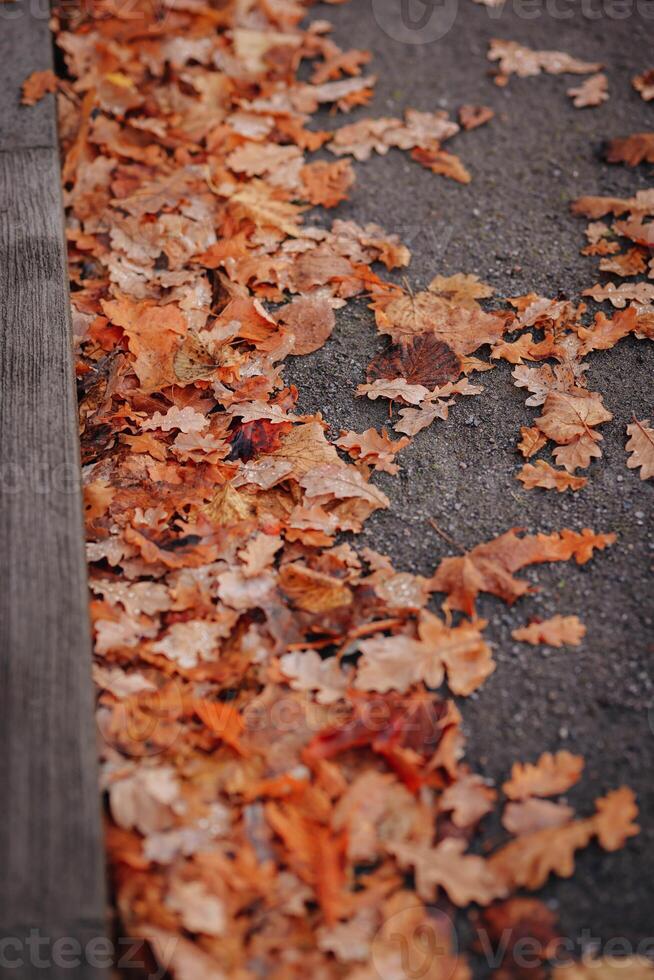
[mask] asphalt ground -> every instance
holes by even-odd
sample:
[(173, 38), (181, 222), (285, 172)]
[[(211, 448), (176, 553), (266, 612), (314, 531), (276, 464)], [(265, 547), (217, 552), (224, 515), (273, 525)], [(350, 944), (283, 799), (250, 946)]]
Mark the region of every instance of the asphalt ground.
[[(513, 386), (507, 363), (479, 378), (486, 391), (479, 397), (460, 400), (448, 419), (421, 432), (400, 456), (401, 474), (376, 478), (393, 505), (371, 517), (358, 541), (391, 556), (397, 568), (429, 575), (442, 557), (456, 552), (429, 524), (430, 518), (465, 549), (515, 526), (546, 532), (566, 527), (618, 532), (618, 543), (585, 565), (543, 565), (524, 573), (542, 591), (510, 608), (490, 596), (481, 599), (478, 612), (488, 620), (498, 668), (479, 693), (461, 701), (471, 765), (501, 782), (514, 760), (534, 760), (542, 751), (566, 748), (586, 756), (585, 777), (567, 796), (581, 813), (591, 813), (595, 797), (624, 783), (632, 786), (640, 799), (642, 832), (622, 850), (608, 855), (594, 845), (578, 855), (573, 879), (551, 881), (540, 894), (560, 912), (563, 932), (584, 946), (595, 936), (604, 952), (631, 952), (654, 934), (653, 788), (654, 716), (650, 668), (652, 652), (654, 529), (652, 523), (652, 486), (626, 467), (625, 427), (633, 418), (653, 418), (654, 346), (630, 338), (613, 349), (589, 356), (588, 387), (601, 393), (615, 419), (602, 427), (604, 457), (591, 465), (589, 484), (577, 494), (524, 490), (515, 477), (522, 461), (515, 448), (519, 430), (540, 412), (524, 406), (524, 391)], [(456, 110), (463, 102), (489, 105), (497, 114), (490, 124), (455, 137), (447, 146), (459, 155), (474, 177), (466, 187), (429, 173), (398, 150), (356, 165), (357, 182), (333, 216), (377, 222), (409, 244), (414, 257), (406, 273), (412, 288), (423, 288), (435, 274), (474, 273), (494, 287), (499, 298), (529, 292), (574, 298), (598, 280), (597, 260), (579, 255), (585, 222), (569, 214), (569, 201), (584, 194), (631, 195), (651, 182), (649, 169), (607, 165), (601, 157), (603, 141), (653, 127), (654, 103), (646, 104), (631, 87), (630, 78), (653, 63), (654, 8), (618, 0), (507, 2), (500, 11), (466, 0), (436, 8), (437, 22), (421, 31), (402, 26), (396, 0), (354, 0), (341, 6), (317, 4), (311, 15), (331, 20), (340, 46), (371, 49), (378, 81), (373, 103), (348, 117), (400, 115), (404, 108)], [(321, 411), (332, 427), (360, 430), (386, 422), (386, 405), (354, 397), (369, 360), (385, 345), (364, 302), (354, 302), (338, 313), (338, 327), (325, 347), (313, 355), (295, 358), (285, 377), (300, 387), (302, 411)], [(565, 92), (580, 76), (512, 77), (504, 89), (493, 84), (485, 54), (491, 37), (516, 40), (533, 48), (559, 50), (606, 65), (611, 99), (600, 107), (577, 110)], [(557, 650), (514, 643), (510, 631), (533, 617), (557, 614), (578, 614), (588, 629), (581, 647)], [(414, 0), (409, 14), (419, 20), (426, 8)], [(327, 113), (316, 125), (330, 128), (335, 122)]]

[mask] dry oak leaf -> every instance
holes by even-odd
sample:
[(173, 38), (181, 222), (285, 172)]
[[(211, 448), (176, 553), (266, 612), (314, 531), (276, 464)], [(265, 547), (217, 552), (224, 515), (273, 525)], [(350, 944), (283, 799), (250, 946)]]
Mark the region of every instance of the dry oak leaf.
[(362, 384), (357, 386), (356, 392), (358, 396), (366, 396), (371, 400), (375, 400), (380, 397), (389, 399), (391, 401), (400, 401), (410, 405), (417, 405), (421, 403), (430, 395), (430, 391), (423, 385), (409, 385), (402, 377), (390, 380), (379, 379), (370, 384)]
[(392, 474), (398, 474), (399, 466), (393, 462), (395, 455), (410, 443), (410, 439), (405, 437), (394, 441), (390, 438), (385, 427), (379, 432), (372, 427), (360, 434), (353, 431), (341, 430), (341, 436), (334, 444), (347, 452), (352, 459), (360, 459), (377, 469)]
[(338, 659), (334, 657), (323, 659), (313, 650), (287, 652), (280, 659), (280, 664), (283, 674), (290, 679), (290, 685), (293, 690), (316, 692), (316, 699), (319, 704), (333, 704), (344, 697), (349, 684), (349, 673), (341, 669)]
[(52, 70), (48, 69), (43, 71), (35, 71), (23, 82), (21, 104), (28, 106), (33, 106), (48, 93), (53, 93), (57, 91), (58, 79)]
[(517, 446), (523, 457), (529, 459), (539, 451), (545, 444), (547, 440), (543, 433), (536, 427), (529, 427), (521, 426), (520, 431), (521, 439)]
[(651, 101), (654, 97), (654, 69), (650, 68), (632, 78), (632, 84), (634, 89), (638, 92), (644, 101)]
[(623, 847), (628, 838), (639, 833), (640, 827), (634, 822), (638, 814), (638, 808), (633, 791), (628, 787), (622, 786), (596, 801), (596, 813), (593, 819), (596, 833), (600, 845), (607, 851), (614, 851)]
[[(638, 245), (651, 249), (654, 245), (654, 223), (650, 222), (644, 223), (642, 217), (634, 216), (627, 220), (623, 220), (615, 222), (613, 229), (615, 233), (628, 238)], [(636, 286), (648, 284), (633, 284)], [(625, 305), (613, 303), (615, 305)]]
[(470, 173), (456, 154), (441, 149), (417, 147), (411, 151), (411, 158), (433, 173), (452, 179), (459, 183), (466, 184), (470, 183), (472, 178)]
[(189, 406), (181, 409), (174, 406), (169, 408), (165, 415), (158, 411), (140, 425), (142, 430), (155, 430), (159, 429), (166, 432), (177, 429), (185, 433), (199, 433), (209, 425), (209, 419)]
[(277, 313), (277, 320), (287, 326), (293, 332), (294, 340), (291, 353), (295, 355), (305, 355), (316, 351), (322, 347), (331, 335), (336, 322), (334, 311), (326, 297), (312, 296), (302, 296), (294, 298), (291, 303), (281, 308)]
[(631, 469), (640, 468), (640, 480), (654, 478), (654, 429), (649, 425), (650, 419), (636, 420), (625, 428), (629, 438), (625, 447), (626, 451), (631, 454), (626, 466)]
[(500, 881), (510, 890), (520, 887), (531, 889), (540, 888), (552, 873), (567, 879), (574, 873), (574, 858), (576, 850), (588, 845), (593, 835), (593, 818), (586, 820), (576, 820), (558, 827), (551, 827), (518, 837), (491, 855), (488, 861), (490, 867)]
[(304, 166), (300, 173), (305, 192), (304, 196), (314, 206), (319, 205), (328, 208), (334, 207), (347, 198), (347, 191), (353, 184), (355, 180), (355, 174), (350, 160), (340, 160), (333, 162), (318, 160)]
[(568, 89), (567, 93), (573, 100), (573, 104), (576, 108), (593, 107), (599, 106), (609, 98), (608, 91), (608, 80), (606, 75), (602, 73), (597, 73), (582, 82), (579, 86)]
[(202, 698), (197, 698), (192, 701), (192, 709), (208, 730), (242, 755), (248, 754), (241, 742), (241, 737), (245, 728), (245, 722), (240, 712), (233, 706), (221, 701), (212, 701)]
[(424, 610), (419, 619), (417, 640), (404, 635), (378, 636), (360, 641), (359, 648), (363, 655), (358, 664), (356, 686), (360, 690), (373, 690), (384, 694), (391, 689), (404, 693), (413, 685), (423, 681), (429, 688), (437, 688), (442, 684), (446, 670), (449, 687), (455, 695), (467, 696), (479, 687), (495, 668), (489, 645), (483, 640), (482, 631), (486, 623), (482, 620), (473, 623), (463, 622), (451, 628), (438, 617)]
[(367, 373), (368, 382), (383, 379), (391, 380), (401, 378), (411, 385), (423, 385), (430, 390), (458, 377), (461, 370), (460, 360), (450, 347), (431, 333), (424, 333), (415, 335), (392, 346), (387, 350), (377, 355), (368, 366)]
[(513, 801), (508, 803), (503, 811), (502, 824), (507, 831), (515, 836), (521, 836), (550, 828), (560, 827), (571, 822), (574, 816), (574, 809), (567, 805), (533, 797), (529, 797), (522, 801)]
[(604, 272), (608, 272), (623, 278), (637, 275), (646, 271), (647, 267), (647, 254), (641, 247), (632, 247), (627, 252), (616, 254), (608, 258), (601, 259), (599, 265), (600, 270)]
[(530, 564), (554, 561), (564, 561), (574, 557), (579, 565), (591, 559), (594, 548), (602, 549), (616, 541), (615, 534), (597, 534), (586, 528), (580, 533), (567, 530), (549, 535), (541, 534), (519, 537), (515, 528), (495, 539), (477, 546), (461, 557), (448, 557), (442, 560), (429, 583), (432, 591), (445, 592), (447, 596), (443, 604), (443, 609), (458, 610), (470, 616), (474, 615), (475, 599), (480, 592), (488, 592), (511, 604), (523, 595), (534, 590), (526, 581), (514, 577), (512, 573)]
[[(639, 190), (633, 198), (620, 198), (605, 196), (585, 196), (573, 201), (571, 205), (572, 214), (580, 214), (592, 219), (596, 219), (608, 214), (620, 215), (626, 212), (633, 212), (637, 211), (650, 212), (654, 205), (654, 191), (651, 189)], [(599, 238), (610, 230), (607, 225), (601, 225)], [(593, 241), (593, 237), (588, 239)]]
[(491, 120), (495, 115), (494, 110), (489, 107), (481, 105), (477, 105), (465, 104), (460, 107), (458, 114), (460, 124), (464, 130), (470, 130), (482, 125)]
[(484, 312), (477, 304), (473, 307), (453, 304), (432, 291), (428, 290), (392, 300), (383, 310), (376, 310), (376, 318), (379, 332), (390, 334), (395, 341), (430, 332), (460, 355), (470, 354), (485, 344), (493, 344), (505, 332), (505, 322), (503, 318)]
[(503, 784), (502, 790), (511, 800), (521, 800), (531, 796), (545, 797), (562, 793), (578, 782), (584, 767), (584, 757), (574, 755), (566, 750), (562, 750), (553, 755), (547, 752), (542, 755), (536, 763), (514, 763), (512, 767), (511, 778)]
[(535, 488), (550, 489), (555, 489), (559, 492), (563, 492), (568, 489), (575, 491), (584, 487), (588, 483), (588, 478), (575, 476), (563, 470), (557, 470), (544, 460), (537, 460), (534, 464), (528, 463), (524, 465), (517, 475), (517, 479), (521, 481), (528, 491)]
[(609, 163), (625, 163), (630, 166), (635, 166), (643, 162), (654, 163), (654, 132), (643, 132), (634, 134), (622, 139), (616, 139), (609, 142), (606, 152), (606, 158)]
[(116, 300), (102, 300), (101, 304), (104, 312), (111, 322), (122, 328), (127, 336), (129, 349), (134, 358), (133, 367), (144, 392), (154, 391), (177, 380), (174, 368), (174, 356), (179, 346), (179, 339), (187, 333), (186, 319), (180, 310), (172, 304), (162, 307), (153, 306), (147, 302), (138, 302), (124, 297)]
[(444, 790), (439, 801), (439, 811), (444, 812), (451, 812), (451, 819), (456, 827), (468, 827), (476, 825), (485, 815), (493, 810), (497, 795), (496, 790), (487, 784), (481, 776), (467, 772), (455, 782)]
[(552, 980), (654, 980), (654, 963), (649, 959), (643, 956), (634, 955), (623, 957), (610, 957), (594, 959), (588, 956), (579, 962), (555, 966), (552, 975)]
[[(374, 509), (390, 507), (390, 502), (387, 496), (379, 489), (366, 481), (360, 472), (352, 465), (345, 465), (338, 463), (314, 468), (305, 474), (299, 482), (308, 498), (333, 498), (340, 500), (360, 498), (370, 505)], [(316, 503), (325, 502), (320, 499), (316, 499)]]
[(477, 855), (465, 854), (466, 840), (450, 837), (441, 841), (434, 848), (408, 842), (393, 844), (388, 848), (402, 868), (413, 867), (415, 876), (416, 890), (424, 901), (434, 901), (440, 886), (455, 906), (463, 908), (473, 902), (484, 906), (507, 894), (507, 888), (485, 859)]
[(499, 62), (499, 71), (504, 76), (515, 74), (519, 77), (528, 77), (537, 75), (544, 71), (551, 74), (569, 73), (574, 74), (588, 74), (599, 71), (601, 64), (581, 61), (565, 53), (554, 51), (537, 51), (524, 46), (516, 42), (498, 39), (491, 39), (488, 55), (489, 60)]
[(597, 284), (590, 288), (583, 291), (582, 295), (589, 296), (598, 302), (610, 301), (615, 308), (621, 309), (625, 307), (628, 301), (634, 301), (639, 304), (646, 305), (654, 300), (654, 284), (643, 282), (638, 283), (623, 283), (617, 286), (613, 283), (608, 283), (604, 286)]
[(350, 588), (339, 579), (311, 569), (299, 562), (288, 562), (280, 568), (278, 582), (280, 588), (296, 607), (312, 613), (324, 613), (351, 603), (353, 596)]
[(444, 299), (453, 306), (463, 306), (473, 309), (478, 309), (477, 299), (490, 298), (494, 293), (494, 289), (489, 285), (479, 280), (478, 276), (471, 274), (458, 273), (447, 277), (439, 275), (435, 276), (428, 285), (428, 291), (434, 293)]
[(541, 622), (534, 622), (527, 626), (513, 630), (511, 636), (516, 640), (534, 645), (543, 644), (557, 648), (565, 645), (578, 646), (586, 633), (586, 628), (576, 615), (568, 616), (555, 615), (549, 619)]
[(323, 427), (319, 422), (314, 421), (295, 425), (287, 434), (283, 436), (279, 448), (269, 455), (274, 458), (291, 464), (293, 477), (298, 480), (314, 468), (339, 462), (338, 454), (334, 447), (327, 441)]

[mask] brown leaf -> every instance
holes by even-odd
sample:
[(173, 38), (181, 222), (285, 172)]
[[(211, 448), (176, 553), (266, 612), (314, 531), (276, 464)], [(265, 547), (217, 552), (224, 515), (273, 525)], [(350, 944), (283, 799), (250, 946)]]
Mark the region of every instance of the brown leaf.
[(399, 843), (389, 847), (402, 867), (413, 867), (415, 876), (417, 893), (426, 901), (434, 901), (439, 887), (443, 888), (454, 905), (465, 907), (472, 902), (486, 906), (495, 899), (506, 895), (506, 888), (501, 879), (485, 859), (476, 855), (465, 854), (466, 843), (463, 839), (449, 837), (438, 843), (434, 848), (408, 843)]
[(613, 140), (607, 145), (606, 158), (609, 163), (625, 163), (629, 166), (636, 166), (642, 162), (654, 163), (654, 132), (635, 133), (627, 138)]
[(379, 379), (391, 380), (401, 378), (410, 384), (423, 385), (428, 389), (432, 389), (458, 377), (461, 369), (460, 360), (450, 347), (431, 333), (416, 334), (406, 341), (393, 345), (386, 351), (376, 356), (368, 366), (367, 377), (369, 382)]
[(586, 628), (577, 616), (564, 616), (556, 615), (542, 622), (535, 622), (526, 627), (519, 628), (512, 631), (512, 637), (516, 640), (536, 645), (543, 644), (554, 647), (560, 647), (565, 645), (578, 646), (586, 633)]
[(57, 78), (52, 70), (48, 69), (43, 71), (35, 71), (23, 82), (21, 104), (28, 106), (33, 106), (39, 101), (48, 93), (53, 93), (57, 91), (58, 83)]
[(529, 459), (534, 455), (546, 444), (547, 440), (543, 433), (536, 427), (529, 427), (521, 426), (520, 433), (521, 439), (517, 446), (523, 457)]
[(487, 106), (466, 104), (461, 106), (458, 113), (460, 125), (466, 130), (470, 130), (482, 125), (491, 120), (495, 115), (494, 110)]
[(562, 793), (578, 782), (584, 767), (583, 757), (574, 755), (565, 750), (561, 750), (554, 755), (545, 752), (535, 764), (529, 763), (513, 763), (511, 779), (504, 783), (503, 790), (510, 799), (517, 800), (524, 799), (530, 796), (550, 796)]
[(640, 477), (642, 481), (654, 477), (654, 430), (649, 423), (650, 419), (636, 420), (627, 426), (626, 430), (629, 437), (625, 447), (626, 451), (631, 454), (626, 466), (631, 469), (640, 468)]
[(560, 803), (529, 797), (522, 801), (516, 802), (509, 802), (505, 807), (502, 818), (502, 824), (508, 832), (515, 836), (521, 836), (534, 833), (546, 829), (560, 827), (569, 823), (574, 818), (574, 811), (572, 807)]
[(536, 488), (555, 489), (559, 492), (563, 492), (568, 489), (575, 491), (580, 489), (586, 485), (589, 480), (585, 477), (577, 477), (572, 475), (564, 470), (557, 470), (544, 460), (538, 460), (533, 464), (525, 464), (517, 475), (517, 479), (521, 481), (527, 490)]
[(573, 103), (576, 108), (592, 107), (599, 106), (608, 99), (608, 80), (606, 75), (602, 73), (597, 73), (582, 82), (579, 86), (568, 89), (567, 94), (573, 99)]
[(637, 75), (632, 78), (632, 83), (633, 87), (640, 95), (643, 100), (647, 102), (654, 99), (654, 69), (650, 68)]
[(294, 333), (294, 341), (291, 353), (295, 355), (305, 355), (320, 349), (331, 335), (336, 322), (334, 312), (329, 301), (326, 297), (302, 296), (294, 299), (277, 312), (277, 319), (288, 327)]

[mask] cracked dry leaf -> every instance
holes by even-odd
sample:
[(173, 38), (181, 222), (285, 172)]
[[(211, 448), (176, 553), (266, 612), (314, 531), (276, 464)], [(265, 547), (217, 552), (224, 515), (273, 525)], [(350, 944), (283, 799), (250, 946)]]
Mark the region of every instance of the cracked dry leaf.
[(556, 615), (547, 620), (531, 623), (527, 626), (513, 630), (511, 635), (515, 640), (535, 645), (544, 644), (554, 647), (560, 647), (565, 645), (578, 646), (586, 633), (586, 628), (576, 615), (568, 616)]
[(631, 454), (627, 462), (627, 467), (631, 469), (640, 468), (640, 480), (654, 478), (654, 430), (650, 425), (650, 419), (636, 420), (627, 426), (626, 431), (629, 438), (625, 446), (626, 451)]
[(430, 333), (415, 335), (396, 344), (376, 356), (367, 367), (368, 383), (379, 379), (390, 380), (401, 378), (411, 385), (423, 385), (430, 390), (458, 377), (461, 371), (460, 360), (450, 347)]
[(546, 752), (534, 763), (514, 763), (511, 772), (511, 778), (503, 784), (502, 790), (511, 800), (521, 800), (531, 796), (546, 797), (563, 793), (578, 782), (584, 767), (584, 757), (574, 755), (566, 750), (561, 750), (554, 755)]
[(555, 489), (559, 492), (564, 492), (568, 489), (575, 491), (584, 487), (588, 483), (588, 478), (575, 476), (564, 470), (557, 470), (544, 460), (538, 460), (533, 464), (527, 462), (517, 474), (517, 478), (527, 490), (538, 488), (547, 489)]
[(441, 561), (430, 581), (430, 590), (447, 593), (442, 607), (447, 610), (459, 610), (470, 616), (474, 615), (475, 601), (480, 592), (487, 592), (497, 596), (509, 604), (533, 590), (528, 582), (514, 577), (513, 573), (531, 564), (537, 563), (568, 560), (574, 557), (579, 565), (591, 559), (594, 548), (602, 550), (616, 540), (615, 534), (596, 534), (588, 528), (579, 533), (565, 529), (550, 535), (541, 534), (518, 537), (518, 529), (512, 529), (495, 539), (477, 546), (460, 557), (447, 557)]
[(595, 107), (600, 105), (609, 99), (608, 88), (608, 80), (606, 75), (602, 73), (598, 73), (591, 76), (583, 81), (579, 86), (573, 87), (567, 90), (568, 96), (572, 98), (575, 108)]
[(606, 158), (609, 163), (623, 163), (633, 167), (643, 162), (654, 163), (654, 132), (643, 132), (634, 134), (622, 139), (616, 139), (609, 142), (606, 152)]
[(479, 856), (465, 853), (466, 841), (459, 838), (448, 837), (432, 848), (407, 842), (392, 845), (389, 849), (402, 868), (413, 868), (415, 876), (417, 893), (426, 901), (434, 901), (441, 887), (455, 906), (464, 907), (473, 902), (484, 906), (507, 894), (507, 889), (488, 861)]

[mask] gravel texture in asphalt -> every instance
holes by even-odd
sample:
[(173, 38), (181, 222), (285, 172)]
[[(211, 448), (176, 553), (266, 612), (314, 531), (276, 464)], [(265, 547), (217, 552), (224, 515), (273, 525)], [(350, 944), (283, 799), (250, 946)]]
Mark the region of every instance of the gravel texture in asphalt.
[[(480, 377), (484, 394), (457, 402), (447, 422), (435, 422), (400, 455), (401, 475), (377, 477), (393, 506), (372, 516), (358, 541), (390, 555), (398, 568), (429, 575), (441, 558), (455, 552), (429, 524), (430, 517), (466, 550), (515, 526), (546, 532), (566, 527), (618, 532), (618, 543), (581, 568), (573, 563), (540, 566), (524, 573), (541, 591), (510, 608), (488, 596), (478, 604), (494, 646), (498, 668), (477, 695), (461, 701), (468, 737), (468, 760), (486, 775), (502, 781), (514, 760), (534, 760), (542, 751), (566, 748), (586, 756), (585, 776), (568, 797), (581, 813), (591, 812), (593, 798), (624, 783), (633, 787), (640, 799), (642, 832), (621, 851), (607, 855), (594, 846), (579, 854), (573, 879), (552, 881), (540, 895), (559, 909), (564, 933), (585, 942), (591, 933), (605, 944), (622, 936), (627, 944), (607, 951), (628, 952), (654, 934), (652, 919), (654, 867), (651, 776), (654, 738), (650, 665), (652, 654), (653, 486), (626, 467), (625, 427), (633, 418), (651, 418), (654, 345), (629, 339), (613, 349), (589, 356), (588, 388), (601, 392), (614, 420), (602, 427), (604, 456), (590, 466), (590, 482), (581, 492), (525, 491), (515, 477), (522, 461), (515, 449), (518, 431), (540, 412), (524, 406), (525, 392), (513, 386), (507, 363)], [(436, 30), (453, 21), (440, 39), (401, 26), (398, 0), (354, 0), (341, 6), (317, 5), (311, 16), (330, 19), (340, 46), (371, 49), (378, 82), (372, 104), (347, 118), (401, 115), (404, 108), (457, 110), (462, 103), (488, 104), (497, 113), (491, 123), (448, 142), (473, 174), (467, 187), (429, 173), (398, 150), (356, 166), (357, 183), (332, 216), (377, 222), (409, 244), (414, 257), (406, 272), (411, 288), (423, 288), (435, 274), (474, 273), (494, 287), (499, 298), (529, 292), (574, 298), (598, 280), (597, 259), (580, 256), (585, 222), (569, 214), (569, 200), (585, 194), (629, 196), (648, 185), (650, 167), (611, 166), (602, 161), (602, 141), (651, 128), (654, 111), (631, 87), (631, 76), (651, 66), (654, 9), (622, 0), (507, 2), (497, 10), (466, 0), (436, 5)], [(300, 410), (321, 412), (332, 427), (360, 430), (385, 424), (386, 405), (354, 397), (370, 358), (385, 345), (364, 302), (338, 312), (338, 326), (323, 350), (294, 360), (285, 377), (301, 389)], [(512, 78), (504, 89), (493, 84), (486, 55), (490, 37), (516, 40), (533, 48), (558, 50), (605, 65), (611, 98), (599, 108), (575, 109), (566, 93), (581, 77), (569, 75)], [(578, 614), (588, 629), (581, 647), (556, 650), (515, 643), (510, 631), (533, 617), (557, 614)], [(409, 13), (417, 20), (427, 8), (413, 0)], [(331, 128), (335, 120), (326, 113), (319, 125)]]

